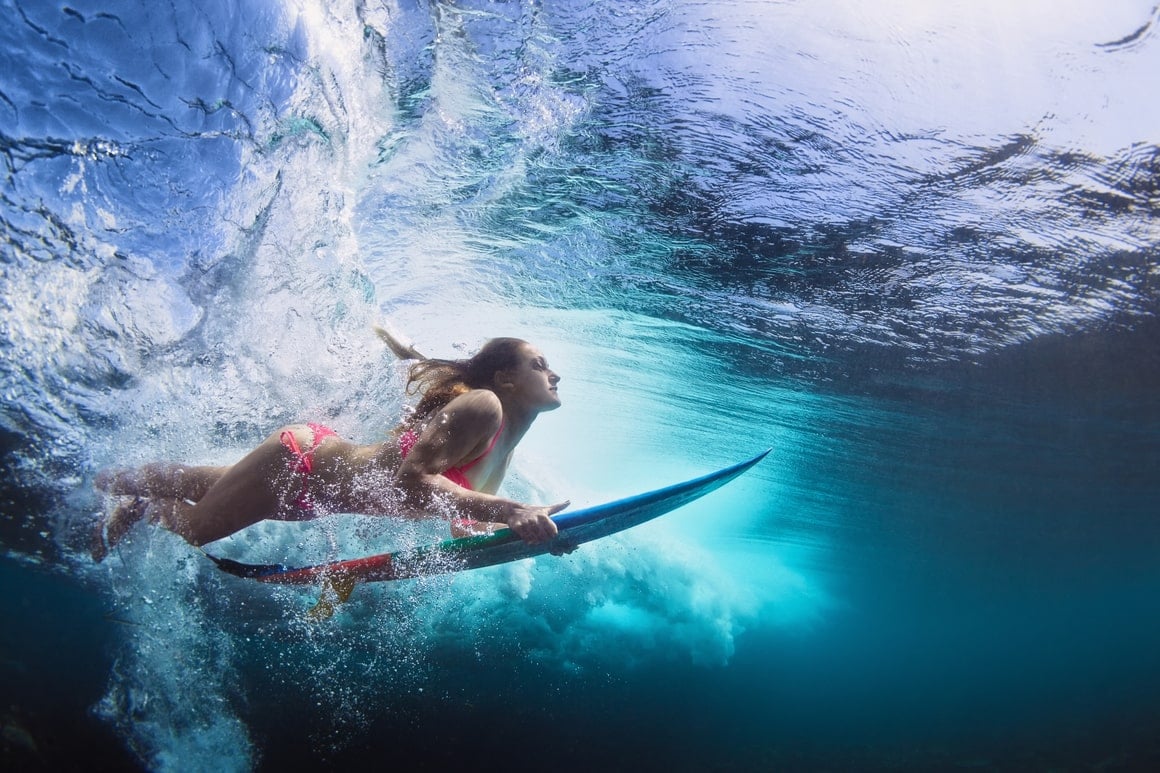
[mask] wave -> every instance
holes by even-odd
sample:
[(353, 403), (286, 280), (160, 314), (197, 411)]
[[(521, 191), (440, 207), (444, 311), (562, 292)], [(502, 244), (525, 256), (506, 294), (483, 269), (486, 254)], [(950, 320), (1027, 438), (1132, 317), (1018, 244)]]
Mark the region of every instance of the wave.
[[(1139, 523), (1154, 461), (1156, 272), (1158, 148), (1147, 104), (1155, 65), (1154, 7), (1080, 5), (1069, 15), (1031, 3), (917, 11), (902, 3), (832, 14), (828, 5), (644, 2), (621, 8), (563, 2), (390, 4), (239, 0), (165, 5), (109, 0), (98, 9), (3, 1), (1, 112), (0, 377), (4, 555), (79, 579), (127, 622), (99, 713), (151, 768), (176, 769), (201, 756), (223, 769), (262, 765), (255, 690), (303, 691), (357, 733), (377, 710), (451, 684), (442, 674), (476, 673), (508, 654), (564, 683), (663, 663), (712, 671), (737, 662), (738, 641), (773, 630), (808, 631), (861, 586), (892, 588), (858, 546), (868, 543), (899, 561), (921, 554), (967, 584), (987, 585), (989, 561), (1060, 576), (1088, 543), (1107, 547), (1102, 570), (1153, 544)], [(91, 566), (82, 539), (99, 504), (88, 486), (96, 469), (162, 459), (230, 463), (277, 425), (311, 418), (365, 443), (384, 436), (403, 412), (402, 375), (371, 329), (388, 319), (434, 355), (468, 351), (492, 334), (534, 338), (562, 374), (568, 409), (528, 442), (514, 494), (599, 501), (680, 480), (774, 444), (769, 469), (717, 502), (558, 562), (529, 562), (443, 581), (361, 590), (332, 627), (308, 628), (295, 616), (313, 597), (225, 581), (172, 536), (141, 530), (105, 566)], [(240, 555), (346, 551), (415, 535), (340, 519), (302, 534), (286, 523), (259, 528), (227, 547)], [(1095, 464), (1076, 448), (1102, 449), (1110, 461)]]

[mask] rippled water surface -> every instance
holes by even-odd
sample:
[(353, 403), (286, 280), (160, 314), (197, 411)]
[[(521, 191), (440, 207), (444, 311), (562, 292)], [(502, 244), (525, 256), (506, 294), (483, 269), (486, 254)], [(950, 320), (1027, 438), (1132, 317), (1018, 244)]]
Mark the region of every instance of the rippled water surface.
[[(492, 759), (514, 769), (721, 770), (1152, 769), (1160, 760), (1157, 500), (1160, 495), (1160, 226), (1157, 6), (1147, 2), (681, 2), (324, 2), (320, 0), (0, 2), (0, 220), (0, 446), (3, 450), (0, 670), (4, 757), (19, 768), (270, 770), (412, 760), (437, 768)], [(753, 472), (692, 507), (570, 554), (430, 580), (362, 587), (328, 624), (305, 620), (318, 588), (275, 589), (225, 576), (175, 536), (140, 527), (100, 566), (86, 556), (97, 469), (162, 459), (229, 464), (281, 423), (322, 420), (360, 443), (383, 440), (404, 410), (403, 373), (372, 332), (387, 323), (432, 355), (461, 356), (496, 334), (532, 339), (562, 376), (563, 410), (542, 417), (522, 445), (506, 492), (530, 500), (594, 504), (708, 472), (772, 446), (774, 453)], [(439, 537), (439, 526), (343, 516), (305, 524), (265, 523), (214, 547), (242, 560), (296, 563), (372, 553)]]

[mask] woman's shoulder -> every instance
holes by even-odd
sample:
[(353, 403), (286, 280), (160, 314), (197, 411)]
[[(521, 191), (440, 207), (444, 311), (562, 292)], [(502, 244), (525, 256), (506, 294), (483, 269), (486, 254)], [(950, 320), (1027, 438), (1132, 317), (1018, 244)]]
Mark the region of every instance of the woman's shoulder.
[(476, 388), (465, 392), (457, 396), (448, 403), (448, 407), (455, 406), (459, 409), (483, 410), (485, 411), (502, 410), (499, 398), (492, 390), (484, 388)]
[(474, 422), (493, 424), (497, 430), (503, 418), (502, 405), (498, 397), (493, 391), (486, 389), (473, 389), (456, 397), (443, 408), (442, 412), (453, 417), (457, 420), (464, 419)]

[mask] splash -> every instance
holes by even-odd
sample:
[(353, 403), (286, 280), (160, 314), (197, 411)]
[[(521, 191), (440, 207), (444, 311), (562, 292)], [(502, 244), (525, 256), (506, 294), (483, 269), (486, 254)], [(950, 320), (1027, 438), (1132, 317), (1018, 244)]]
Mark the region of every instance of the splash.
[(139, 539), (119, 549), (115, 567), (109, 566), (114, 616), (123, 625), (124, 635), (105, 695), (95, 708), (96, 714), (117, 728), (150, 771), (244, 771), (252, 769), (257, 756), (240, 710), (243, 706), (235, 643), (214, 619), (206, 598), (223, 591), (180, 540), (164, 534), (150, 539)]

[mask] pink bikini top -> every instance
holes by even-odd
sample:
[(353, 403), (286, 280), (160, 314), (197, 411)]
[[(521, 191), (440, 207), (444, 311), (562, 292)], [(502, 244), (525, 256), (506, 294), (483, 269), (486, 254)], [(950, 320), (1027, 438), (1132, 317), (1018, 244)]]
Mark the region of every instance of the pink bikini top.
[[(493, 437), (487, 449), (478, 457), (460, 466), (448, 468), (441, 474), (458, 485), (470, 490), (474, 490), (465, 473), (484, 459), (494, 448), (503, 429), (504, 424), (501, 420), (500, 428)], [(413, 430), (409, 429), (399, 436), (399, 446), (401, 455), (405, 460), (418, 440), (418, 436)]]

